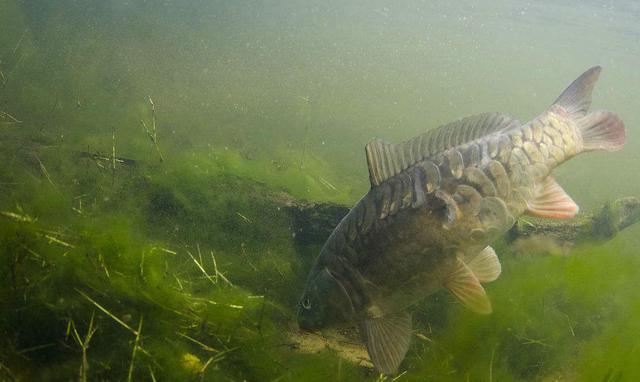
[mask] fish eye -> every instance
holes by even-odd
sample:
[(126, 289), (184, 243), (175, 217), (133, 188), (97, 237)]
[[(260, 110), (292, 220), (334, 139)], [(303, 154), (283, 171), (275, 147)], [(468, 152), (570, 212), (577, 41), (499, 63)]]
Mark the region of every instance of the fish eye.
[(311, 309), (311, 303), (308, 297), (305, 297), (302, 301), (302, 307), (307, 310)]

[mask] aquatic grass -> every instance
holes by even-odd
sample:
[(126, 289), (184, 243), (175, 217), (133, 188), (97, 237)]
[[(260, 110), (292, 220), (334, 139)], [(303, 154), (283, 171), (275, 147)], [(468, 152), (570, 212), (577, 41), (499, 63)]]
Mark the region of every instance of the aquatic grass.
[(586, 343), (582, 351), (582, 356), (576, 363), (576, 369), (577, 378), (586, 381), (603, 381), (627, 380), (631, 381), (640, 378), (640, 368), (636, 361), (640, 353), (640, 348), (637, 343), (637, 334), (640, 328), (635, 318), (640, 312), (640, 308), (637, 303), (627, 307), (621, 308), (617, 313), (618, 318), (606, 329), (602, 335)]
[[(249, 311), (255, 311), (260, 304), (254, 299), (250, 299), (247, 293), (235, 288), (218, 292), (210, 290), (206, 292), (196, 284), (203, 282), (190, 276), (190, 282), (184, 284), (191, 290), (198, 291), (199, 298), (183, 291), (175, 290), (153, 280), (141, 280), (138, 270), (137, 264), (128, 264), (130, 269), (115, 266), (110, 267), (112, 275), (109, 279), (85, 263), (89, 260), (84, 257), (77, 257), (78, 253), (68, 253), (62, 257), (72, 259), (73, 265), (60, 262), (55, 263), (56, 270), (51, 272), (64, 272), (60, 276), (56, 275), (49, 276), (52, 281), (59, 278), (66, 280), (67, 288), (60, 284), (39, 290), (41, 292), (48, 290), (57, 295), (57, 299), (46, 295), (33, 296), (29, 299), (58, 302), (49, 308), (56, 314), (66, 315), (65, 311), (71, 310), (82, 316), (78, 308), (83, 305), (93, 306), (93, 311), (98, 311), (107, 318), (107, 322), (99, 320), (97, 333), (95, 333), (94, 348), (100, 348), (102, 339), (124, 329), (132, 332), (132, 326), (122, 320), (132, 320), (128, 317), (145, 313), (154, 318), (153, 323), (146, 326), (149, 337), (153, 337), (154, 330), (158, 330), (157, 324), (162, 322), (162, 329), (168, 329), (165, 325), (174, 326), (182, 320), (208, 322), (218, 331), (224, 332), (239, 326), (239, 319)], [(96, 246), (98, 250), (113, 254), (120, 252), (105, 243), (106, 247)], [(86, 304), (82, 304), (74, 295), (73, 288), (81, 300), (85, 300)], [(114, 352), (120, 342), (123, 348), (127, 343), (118, 341), (114, 346)], [(126, 242), (121, 239), (120, 248), (127, 248)], [(108, 359), (117, 355), (101, 354)], [(90, 292), (86, 293), (78, 289), (78, 285)], [(241, 339), (247, 333), (236, 333)], [(222, 340), (218, 339), (215, 346), (219, 346)], [(181, 343), (183, 337), (174, 340)], [(154, 341), (147, 337), (146, 342)], [(229, 339), (226, 335), (219, 338)], [(131, 253), (128, 257), (136, 258)], [(147, 266), (154, 266), (151, 261)], [(186, 330), (191, 331), (189, 324)], [(58, 336), (64, 335), (62, 330)], [(110, 255), (105, 255), (108, 260)]]
[[(603, 245), (577, 247), (567, 256), (515, 256), (511, 253), (502, 253), (503, 273), (499, 280), (486, 286), (494, 307), (494, 313), (485, 317), (468, 312), (457, 304), (445, 306), (446, 310), (454, 310), (455, 314), (447, 313), (448, 321), (446, 326), (427, 334), (424, 326), (416, 328), (419, 333), (426, 334), (431, 340), (417, 344), (424, 354), (410, 354), (407, 363), (409, 368), (408, 381), (426, 374), (437, 380), (460, 380), (472, 375), (475, 379), (488, 380), (490, 366), (494, 380), (526, 380), (542, 378), (559, 378), (599, 380), (637, 375), (638, 370), (626, 355), (638, 352), (634, 340), (630, 339), (637, 329), (632, 317), (638, 313), (634, 287), (640, 262), (628, 240), (620, 238)], [(454, 302), (447, 294), (440, 298)], [(613, 351), (604, 350), (603, 344), (607, 344), (606, 349), (621, 349)]]
[(158, 143), (157, 134), (156, 115), (156, 111), (155, 104), (149, 95), (148, 99), (151, 109), (151, 128), (148, 128), (143, 118), (141, 121), (142, 125), (144, 128), (145, 132), (153, 144), (155, 148), (161, 162), (165, 160), (164, 159), (159, 147)]
[[(240, 152), (227, 148), (210, 148), (190, 151), (184, 154), (179, 160), (179, 166), (198, 176), (210, 176), (217, 173), (224, 173), (255, 180), (266, 184), (274, 189), (281, 189), (298, 198), (303, 199), (341, 203), (353, 203), (360, 195), (353, 194), (352, 188), (342, 179), (336, 176), (326, 163), (319, 160), (308, 153), (305, 161), (304, 170), (295, 166), (298, 154), (296, 150), (287, 149), (273, 150), (268, 157), (261, 157), (250, 159), (243, 157)], [(264, 156), (260, 153), (255, 155)]]
[[(7, 217), (11, 224), (4, 225), (3, 242), (21, 249), (20, 257), (30, 256), (47, 265), (40, 268), (21, 260), (18, 271), (31, 280), (32, 286), (17, 287), (13, 294), (20, 294), (20, 289), (29, 290), (26, 299), (36, 305), (44, 304), (48, 312), (41, 317), (61, 317), (60, 325), (47, 335), (38, 334), (38, 340), (62, 341), (65, 323), (70, 315), (79, 331), (94, 332), (88, 312), (98, 311), (91, 349), (87, 357), (89, 367), (82, 369), (82, 377), (95, 378), (108, 372), (111, 377), (120, 375), (122, 379), (160, 373), (169, 364), (177, 364), (170, 374), (179, 379), (195, 372), (185, 359), (198, 359), (201, 370), (194, 374), (231, 375), (219, 369), (219, 363), (241, 362), (243, 371), (249, 364), (240, 355), (253, 342), (261, 349), (283, 333), (273, 325), (274, 314), (281, 323), (291, 321), (291, 313), (280, 304), (226, 282), (214, 286), (187, 255), (200, 249), (198, 263), (210, 272), (221, 269), (218, 275), (261, 291), (268, 290), (272, 299), (278, 290), (291, 292), (288, 282), (291, 276), (289, 261), (281, 255), (294, 256), (283, 213), (276, 214), (283, 223), (267, 228), (266, 221), (273, 222), (273, 212), (261, 217), (261, 209), (251, 197), (256, 191), (232, 193), (252, 183), (222, 174), (214, 176), (219, 185), (211, 189), (201, 188), (197, 176), (178, 177), (173, 189), (166, 188), (166, 176), (146, 177), (131, 173), (116, 173), (116, 184), (111, 184), (109, 173), (92, 168), (88, 171), (65, 160), (52, 168), (63, 192), (41, 179), (31, 177), (27, 185), (33, 190), (18, 197), (28, 208), (15, 216), (37, 216), (32, 220)], [(104, 367), (121, 363), (122, 353), (132, 355), (134, 333), (125, 334), (143, 314), (147, 318), (135, 363), (128, 361), (123, 364), (138, 365), (120, 371)], [(65, 358), (64, 366), (43, 365), (40, 375), (63, 375), (77, 369), (78, 362)], [(165, 236), (177, 225), (188, 228), (203, 226), (208, 228), (179, 238)], [(240, 230), (241, 235), (207, 238), (213, 226), (206, 221), (222, 223), (218, 231)], [(223, 355), (207, 358), (194, 341), (209, 344)], [(268, 232), (272, 242), (263, 254), (264, 244), (257, 245), (256, 239)], [(167, 346), (185, 351), (171, 355), (161, 350)], [(41, 323), (22, 321), (21, 332)], [(82, 210), (72, 195), (86, 195)], [(4, 329), (18, 323), (5, 316)], [(33, 346), (23, 338), (16, 346)], [(255, 274), (247, 273), (248, 263), (255, 267)], [(272, 280), (279, 280), (280, 288), (271, 288)], [(5, 249), (4, 254), (14, 254), (15, 250)], [(6, 265), (16, 263), (5, 257)], [(167, 210), (167, 202), (176, 206)], [(203, 212), (202, 203), (210, 206)]]

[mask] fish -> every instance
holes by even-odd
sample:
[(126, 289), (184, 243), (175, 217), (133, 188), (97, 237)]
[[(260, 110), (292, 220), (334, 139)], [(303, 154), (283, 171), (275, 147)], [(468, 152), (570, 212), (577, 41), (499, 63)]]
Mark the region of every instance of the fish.
[(597, 65), (583, 73), (541, 114), (526, 124), (505, 113), (485, 113), (457, 120), (399, 144), (373, 139), (365, 147), (371, 187), (339, 223), (324, 244), (310, 272), (297, 309), (297, 321), (300, 329), (310, 331), (331, 327), (357, 326), (375, 368), (385, 375), (395, 375), (409, 348), (412, 335), (412, 317), (410, 308), (443, 288), (451, 292), (462, 305), (480, 314), (491, 314), (492, 305), (482, 285), (497, 279), (502, 272), (499, 258), (490, 244), (510, 229), (521, 215), (563, 219), (575, 216), (580, 208), (555, 180), (553, 169), (580, 153), (598, 150), (615, 151), (623, 148), (625, 141), (625, 123), (615, 114), (607, 110), (589, 111), (592, 92), (602, 69)]

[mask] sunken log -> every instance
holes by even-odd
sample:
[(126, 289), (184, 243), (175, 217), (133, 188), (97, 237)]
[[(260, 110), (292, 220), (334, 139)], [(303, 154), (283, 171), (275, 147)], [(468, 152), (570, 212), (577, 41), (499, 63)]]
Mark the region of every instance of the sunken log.
[[(528, 217), (522, 217), (507, 234), (507, 240), (511, 242), (524, 238), (540, 236), (554, 240), (561, 244), (570, 245), (587, 241), (604, 241), (612, 239), (619, 232), (640, 221), (640, 198), (634, 197), (625, 197), (603, 205), (592, 214), (583, 212), (574, 218), (565, 220), (544, 219)], [(278, 203), (282, 204), (291, 214), (294, 234), (296, 242), (303, 245), (315, 244), (322, 245), (338, 223), (348, 213), (349, 208), (342, 205), (327, 203), (316, 203), (294, 199), (288, 196), (279, 195), (276, 199)]]
[(612, 239), (619, 232), (632, 225), (640, 220), (640, 199), (636, 197), (625, 197), (603, 205), (592, 214), (587, 213), (581, 214), (572, 219), (566, 220), (540, 219), (521, 218), (508, 233), (508, 238), (512, 241), (520, 238), (538, 235), (552, 238), (561, 243), (578, 243), (588, 241), (606, 241)]

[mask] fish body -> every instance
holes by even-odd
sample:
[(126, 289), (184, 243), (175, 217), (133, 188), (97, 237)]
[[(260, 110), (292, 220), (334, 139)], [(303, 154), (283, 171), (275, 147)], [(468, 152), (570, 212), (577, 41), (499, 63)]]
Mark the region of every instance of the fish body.
[(441, 127), (398, 145), (375, 139), (365, 146), (372, 188), (340, 222), (323, 247), (310, 274), (299, 308), (298, 321), (302, 329), (316, 329), (331, 325), (359, 323), (370, 356), (377, 369), (386, 374), (394, 374), (407, 351), (411, 335), (411, 316), (406, 309), (443, 287), (449, 290), (466, 306), (479, 313), (491, 313), (491, 304), (480, 283), (496, 280), (501, 271), (497, 256), (489, 244), (512, 227), (518, 217), (524, 214), (556, 218), (573, 217), (579, 208), (554, 180), (552, 170), (580, 152), (599, 149), (616, 150), (624, 144), (624, 125), (616, 115), (607, 111), (587, 112), (591, 102), (591, 92), (601, 70), (597, 66), (587, 71), (569, 86), (550, 108), (530, 122), (523, 124), (506, 114), (490, 113), (466, 118)]

